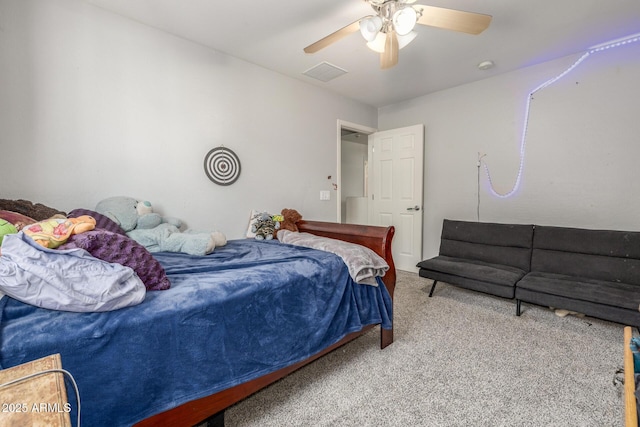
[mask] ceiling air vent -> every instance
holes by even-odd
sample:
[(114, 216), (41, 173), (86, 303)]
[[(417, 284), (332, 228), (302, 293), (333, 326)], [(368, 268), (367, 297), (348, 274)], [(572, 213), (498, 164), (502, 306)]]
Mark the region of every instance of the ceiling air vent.
[(319, 80), (323, 82), (327, 82), (340, 76), (347, 73), (347, 71), (341, 68), (327, 62), (323, 62), (307, 70), (303, 74), (309, 77)]

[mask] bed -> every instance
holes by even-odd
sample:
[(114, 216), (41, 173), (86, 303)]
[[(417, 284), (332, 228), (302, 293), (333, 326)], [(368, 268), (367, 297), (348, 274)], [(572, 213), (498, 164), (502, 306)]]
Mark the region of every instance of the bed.
[[(211, 417), (221, 420), (226, 408), (379, 325), (381, 349), (393, 342), (392, 305), (396, 276), (390, 247), (395, 228), (339, 224), (313, 221), (302, 221), (297, 224), (301, 232), (357, 244), (371, 249), (388, 263), (389, 269), (383, 277), (377, 277), (374, 285), (362, 285), (353, 280), (346, 265), (340, 257), (330, 252), (284, 244), (277, 241), (235, 240), (203, 257), (177, 253), (158, 253), (153, 256), (163, 267), (172, 284), (169, 290), (149, 291), (141, 304), (106, 312), (77, 313), (39, 308), (5, 296), (1, 301), (0, 336), (0, 367), (7, 368), (54, 353), (61, 354), (63, 368), (74, 374), (80, 392), (82, 425), (192, 426)], [(70, 402), (74, 403), (73, 391), (69, 389)]]

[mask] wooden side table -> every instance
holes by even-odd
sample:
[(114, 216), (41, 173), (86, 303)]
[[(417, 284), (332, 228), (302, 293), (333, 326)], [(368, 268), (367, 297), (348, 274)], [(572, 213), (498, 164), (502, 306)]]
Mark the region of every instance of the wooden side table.
[[(70, 416), (71, 407), (68, 403), (63, 373), (56, 372), (39, 375), (11, 385), (0, 388), (0, 427), (13, 426), (71, 427)], [(0, 384), (4, 384), (15, 379), (43, 371), (62, 368), (60, 354), (54, 354), (30, 362), (0, 371)]]

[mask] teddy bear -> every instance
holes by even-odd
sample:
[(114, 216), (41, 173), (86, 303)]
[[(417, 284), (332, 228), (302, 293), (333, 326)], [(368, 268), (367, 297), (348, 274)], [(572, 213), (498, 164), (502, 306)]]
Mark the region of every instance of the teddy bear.
[(282, 223), (280, 228), (285, 230), (289, 230), (295, 232), (299, 231), (296, 223), (302, 219), (302, 215), (297, 211), (298, 210), (285, 208), (286, 209), (282, 209), (281, 214), (284, 219)]
[(118, 224), (128, 236), (145, 247), (151, 252), (182, 252), (192, 255), (205, 255), (212, 252), (216, 247), (224, 246), (227, 242), (225, 235), (219, 231), (209, 232), (199, 232), (188, 230), (183, 232), (179, 229), (184, 225), (180, 219), (172, 217), (164, 217), (154, 212), (151, 203), (126, 196), (117, 196), (102, 200), (96, 206), (95, 211), (109, 218)]
[[(298, 210), (285, 208), (286, 209), (282, 209), (280, 216), (282, 219), (280, 226), (280, 230), (288, 230), (293, 232), (297, 232), (299, 231), (296, 223), (302, 219), (302, 215), (297, 211)], [(274, 232), (274, 237), (278, 238), (277, 237), (277, 233), (279, 229)]]
[(275, 216), (273, 216), (266, 212), (260, 212), (255, 215), (252, 219), (251, 232), (255, 234), (255, 240), (269, 240), (273, 239), (275, 233), (280, 227), (280, 223)]

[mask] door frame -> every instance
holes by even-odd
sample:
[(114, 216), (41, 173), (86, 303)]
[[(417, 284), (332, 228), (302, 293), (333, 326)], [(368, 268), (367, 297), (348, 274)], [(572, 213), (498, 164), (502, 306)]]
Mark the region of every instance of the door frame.
[(367, 136), (378, 131), (378, 129), (342, 120), (338, 119), (337, 122), (337, 160), (336, 183), (336, 194), (337, 222), (342, 223), (342, 204), (341, 200), (342, 180), (342, 130), (344, 129), (357, 132)]

